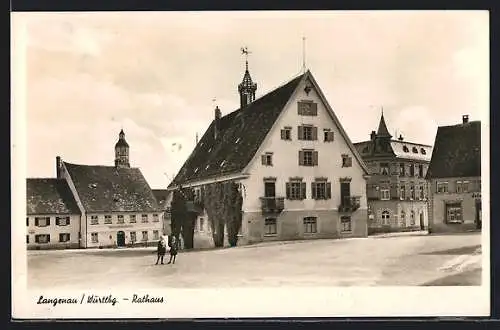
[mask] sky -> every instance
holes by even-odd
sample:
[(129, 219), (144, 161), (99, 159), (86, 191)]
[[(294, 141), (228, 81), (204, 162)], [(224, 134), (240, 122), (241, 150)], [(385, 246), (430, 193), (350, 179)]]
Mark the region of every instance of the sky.
[(245, 45), (251, 53), (248, 59), (251, 76), (258, 85), (257, 99), (301, 72), (304, 59), (352, 142), (367, 140), (371, 131), (377, 129), (382, 107), (388, 128), (393, 135), (402, 134), (405, 140), (432, 145), (438, 126), (460, 123), (464, 114), (469, 114), (471, 120), (487, 120), (489, 108), (489, 28), (488, 11), (409, 11), (345, 12), (333, 11), (289, 12), (155, 12), (13, 13), (13, 40), (25, 56), (13, 56), (13, 61), (23, 59), (24, 75), (27, 177), (55, 177), (55, 156), (71, 164), (114, 165), (114, 144), (122, 127), (130, 147), (130, 166), (140, 168), (152, 188), (166, 188), (194, 147), (197, 133), (202, 136), (214, 116), (214, 109), (217, 104), (224, 115), (239, 108), (237, 85), (241, 82), (245, 68), (245, 59), (240, 50)]

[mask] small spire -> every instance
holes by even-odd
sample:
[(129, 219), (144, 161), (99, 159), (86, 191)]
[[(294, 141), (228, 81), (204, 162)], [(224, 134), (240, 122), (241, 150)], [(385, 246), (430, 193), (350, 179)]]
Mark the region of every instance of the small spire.
[(383, 111), (383, 107), (382, 106), (381, 116), (378, 129), (377, 132), (377, 137), (392, 137), (392, 136), (389, 132), (387, 126), (385, 122)]
[(302, 38), (303, 44), (303, 52), (302, 56), (303, 54), (302, 69), (303, 73), (307, 72), (306, 71), (306, 38), (304, 37)]

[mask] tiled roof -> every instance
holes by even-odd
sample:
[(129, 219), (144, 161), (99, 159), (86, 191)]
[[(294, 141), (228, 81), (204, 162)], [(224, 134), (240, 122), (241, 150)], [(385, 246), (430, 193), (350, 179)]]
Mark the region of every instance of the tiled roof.
[(435, 143), (429, 168), (427, 172), (427, 178), (468, 177), (481, 176), (481, 126), (480, 121), (473, 121), (467, 123), (450, 126), (445, 126), (439, 127), (436, 136)]
[(27, 215), (50, 214), (80, 214), (80, 211), (68, 186), (66, 181), (62, 179), (48, 178), (28, 178), (26, 182), (27, 192)]
[(167, 204), (166, 203), (169, 197), (169, 195), (173, 192), (166, 190), (168, 189), (153, 189), (152, 191), (160, 208), (165, 209), (167, 208)]
[(397, 158), (406, 159), (417, 160), (426, 162), (430, 161), (432, 153), (432, 146), (403, 141), (395, 140), (391, 140), (391, 147), (393, 151)]
[(304, 75), (300, 75), (284, 85), (274, 90), (251, 103), (247, 106), (228, 114), (220, 119), (217, 140), (214, 136), (214, 120), (211, 124), (195, 148), (192, 154), (186, 161), (175, 178), (169, 186), (170, 187), (192, 181), (201, 180), (223, 174), (231, 174), (243, 170), (253, 157)]
[(156, 212), (161, 210), (149, 185), (138, 168), (118, 168), (110, 166), (77, 165), (64, 162), (64, 165), (71, 177), (77, 191), (79, 197), (86, 211), (90, 213), (95, 212)]

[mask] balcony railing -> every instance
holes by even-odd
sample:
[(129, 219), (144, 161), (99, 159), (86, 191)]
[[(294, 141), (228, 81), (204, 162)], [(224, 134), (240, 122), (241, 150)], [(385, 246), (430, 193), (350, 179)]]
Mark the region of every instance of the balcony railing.
[(284, 208), (284, 197), (260, 197), (261, 203), (261, 208), (263, 213), (280, 213)]
[(344, 196), (344, 197), (341, 201), (341, 203), (338, 208), (340, 213), (341, 212), (353, 212), (357, 210), (360, 206), (360, 197), (358, 196)]

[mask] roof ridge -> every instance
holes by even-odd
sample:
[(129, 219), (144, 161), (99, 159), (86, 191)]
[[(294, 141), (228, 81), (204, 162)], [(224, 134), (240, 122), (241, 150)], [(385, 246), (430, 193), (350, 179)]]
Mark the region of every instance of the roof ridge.
[[(116, 166), (112, 165), (95, 165), (83, 164), (79, 164), (71, 163), (63, 161), (64, 164), (67, 164), (75, 166), (90, 167), (95, 167), (112, 168), (116, 168)], [(141, 169), (138, 167), (130, 167), (127, 169)], [(122, 167), (119, 169), (123, 169), (123, 167)]]

